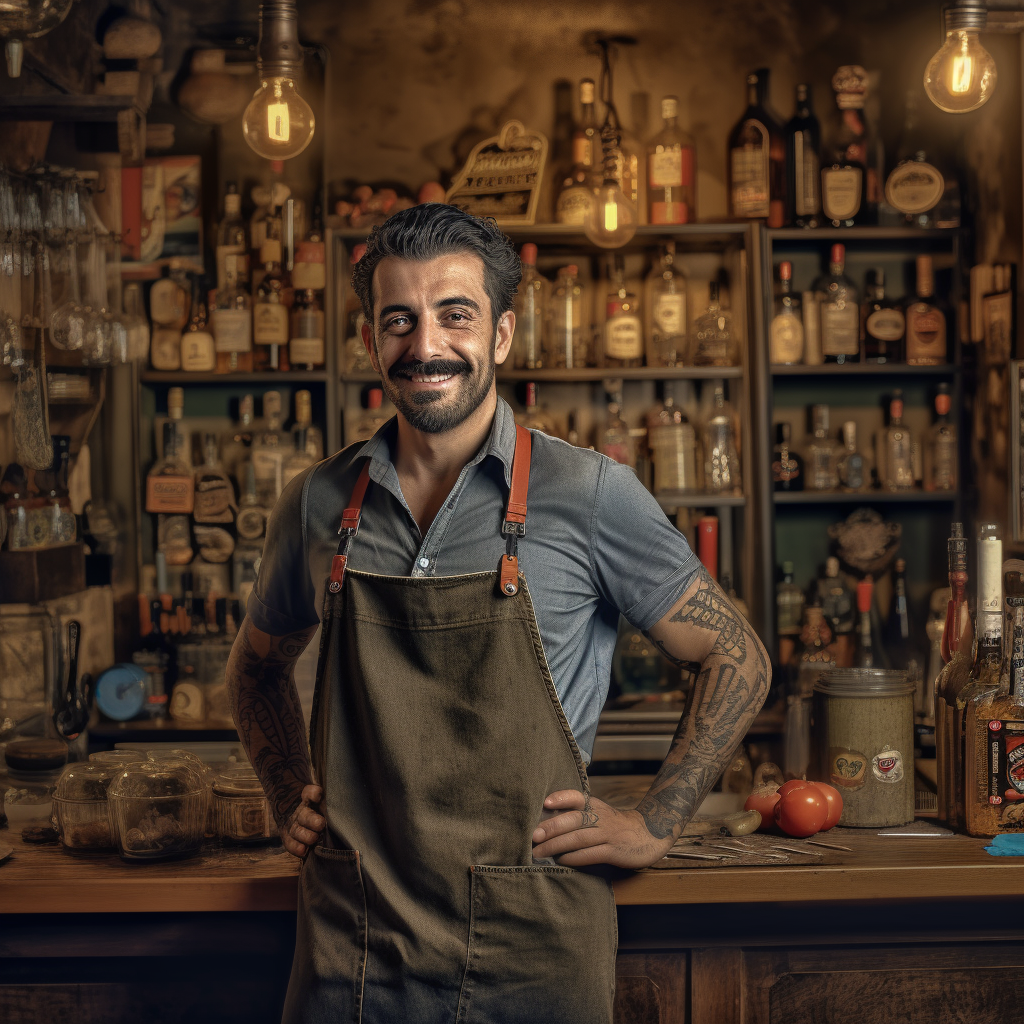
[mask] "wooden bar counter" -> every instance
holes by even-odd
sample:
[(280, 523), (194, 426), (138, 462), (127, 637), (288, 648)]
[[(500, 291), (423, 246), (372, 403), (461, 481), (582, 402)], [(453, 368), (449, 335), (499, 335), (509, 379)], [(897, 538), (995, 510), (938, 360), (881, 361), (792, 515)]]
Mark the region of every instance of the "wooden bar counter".
[[(841, 829), (820, 838), (852, 848), (850, 852), (822, 848), (817, 859), (793, 853), (790, 863), (748, 867), (688, 860), (681, 868), (654, 868), (614, 880), (620, 927), (615, 1024), (779, 1024), (961, 1021), (1002, 1023), (1016, 1015), (1015, 983), (1024, 967), (1024, 866), (1018, 858), (991, 857), (981, 841), (961, 836), (880, 836), (870, 831)], [(0, 840), (15, 847), (0, 867), (0, 1021), (11, 1024), (40, 1020), (111, 1024), (117, 1020), (245, 1022), (278, 1020), (290, 964), (299, 864), (279, 847), (252, 849), (209, 847), (193, 859), (159, 864), (128, 865), (112, 855), (72, 856), (53, 846), (29, 846), (2, 830)]]

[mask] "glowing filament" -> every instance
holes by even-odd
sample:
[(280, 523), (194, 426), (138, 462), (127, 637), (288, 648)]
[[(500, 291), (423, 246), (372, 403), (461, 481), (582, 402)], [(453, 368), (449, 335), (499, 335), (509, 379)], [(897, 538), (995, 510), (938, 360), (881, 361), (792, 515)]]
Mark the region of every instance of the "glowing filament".
[(960, 95), (967, 93), (971, 88), (974, 76), (974, 61), (968, 50), (968, 40), (965, 32), (961, 35), (959, 52), (955, 55), (952, 62), (951, 85), (951, 92)]
[(287, 102), (269, 102), (267, 109), (267, 125), (268, 135), (271, 140), (278, 142), (287, 143), (290, 138), (289, 106)]
[(616, 203), (613, 201), (604, 204), (604, 229), (608, 232), (613, 232), (617, 230), (618, 226), (618, 208)]

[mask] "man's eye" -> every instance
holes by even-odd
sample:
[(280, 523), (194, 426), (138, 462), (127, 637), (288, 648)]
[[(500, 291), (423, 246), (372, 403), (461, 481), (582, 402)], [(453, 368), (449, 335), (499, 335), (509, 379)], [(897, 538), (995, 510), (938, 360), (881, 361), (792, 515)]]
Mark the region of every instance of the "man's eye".
[(409, 324), (409, 318), (403, 316), (399, 316), (388, 321), (385, 326), (385, 330), (391, 330), (397, 328), (403, 328)]
[(468, 318), (464, 313), (457, 311), (452, 311), (448, 317), (449, 320), (460, 321), (467, 320)]

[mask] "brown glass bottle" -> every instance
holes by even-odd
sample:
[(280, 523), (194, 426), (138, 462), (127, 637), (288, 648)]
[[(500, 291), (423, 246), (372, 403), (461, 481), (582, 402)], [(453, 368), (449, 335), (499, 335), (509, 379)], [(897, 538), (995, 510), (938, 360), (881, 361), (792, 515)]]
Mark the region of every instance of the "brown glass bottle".
[(729, 136), (727, 154), (730, 213), (735, 218), (765, 219), (770, 228), (782, 227), (785, 219), (786, 191), (786, 146), (782, 128), (766, 108), (769, 69), (760, 69), (747, 76), (747, 108)]

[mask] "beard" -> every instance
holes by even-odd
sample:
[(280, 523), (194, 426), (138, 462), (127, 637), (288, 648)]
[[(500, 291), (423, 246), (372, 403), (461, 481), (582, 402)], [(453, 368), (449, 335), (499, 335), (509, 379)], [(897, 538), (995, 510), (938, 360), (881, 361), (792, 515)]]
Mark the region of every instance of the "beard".
[[(425, 433), (438, 434), (454, 429), (470, 417), (484, 401), (494, 381), (496, 364), (492, 345), (486, 362), (474, 371), (470, 364), (463, 360), (432, 360), (428, 362), (407, 362), (393, 364), (381, 381), (385, 394), (411, 426)], [(432, 376), (449, 374), (457, 377), (456, 385), (447, 392), (421, 392), (409, 395), (402, 389), (398, 382), (416, 375)]]

